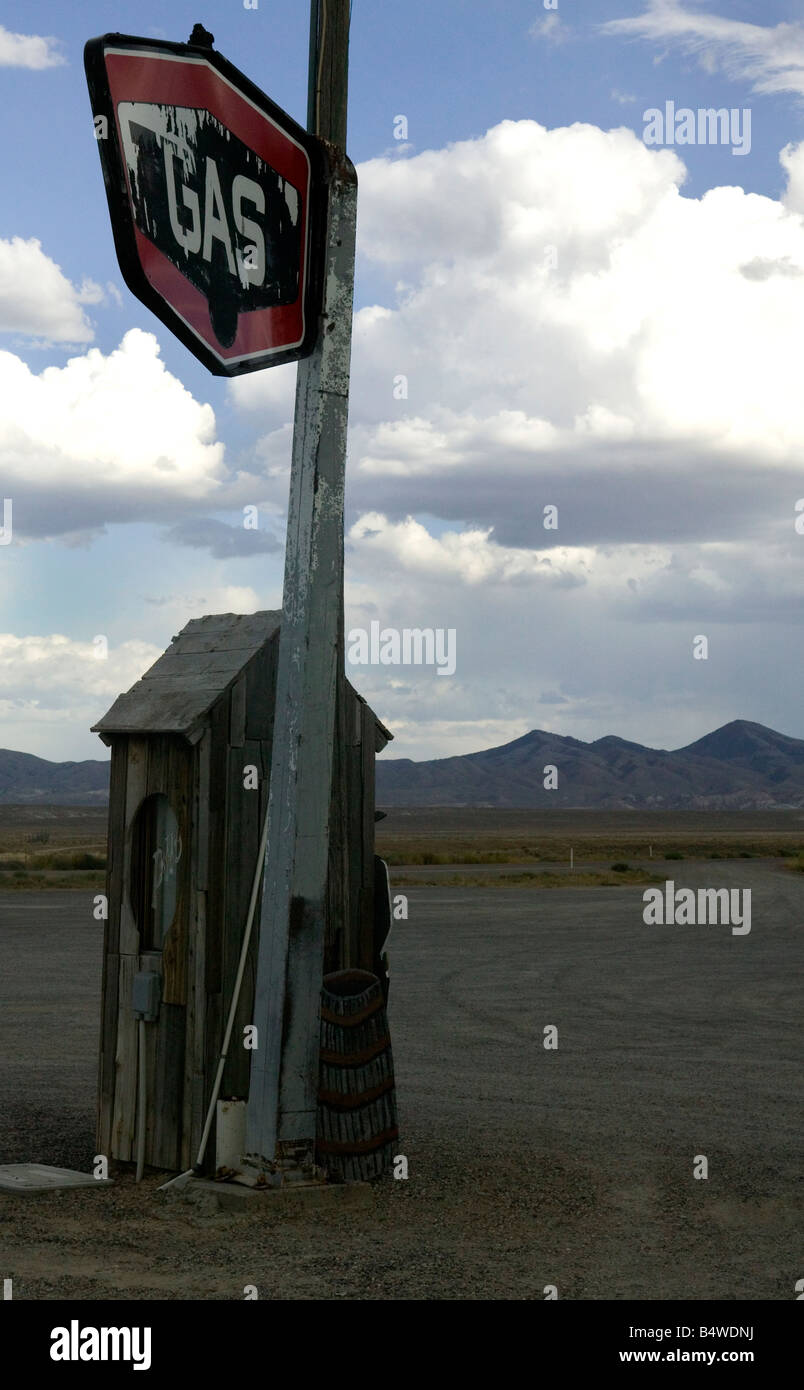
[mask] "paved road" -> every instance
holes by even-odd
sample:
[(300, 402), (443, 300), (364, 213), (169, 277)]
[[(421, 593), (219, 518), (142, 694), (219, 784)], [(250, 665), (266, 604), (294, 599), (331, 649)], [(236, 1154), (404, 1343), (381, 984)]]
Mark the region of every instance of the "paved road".
[[(725, 925), (645, 927), (640, 889), (409, 888), (410, 920), (394, 926), (391, 1010), (404, 1151), (411, 1178), (375, 1192), (371, 1217), (311, 1221), (258, 1238), (240, 1228), (242, 1262), (277, 1296), (379, 1298), (542, 1298), (545, 1284), (557, 1283), (560, 1297), (579, 1299), (789, 1299), (802, 1272), (800, 1174), (804, 878), (770, 862), (673, 863), (676, 886), (751, 887), (752, 932), (737, 938)], [(93, 1153), (94, 1064), (100, 972), (100, 932), (85, 898), (57, 894), (0, 899), (0, 1150), (5, 1161), (33, 1159), (86, 1167)], [(132, 1230), (151, 1252), (140, 1270), (125, 1253), (115, 1293), (108, 1293), (99, 1264), (115, 1267), (111, 1247), (101, 1261), (65, 1244), (64, 1279), (42, 1285), (26, 1222), (6, 1230), (29, 1296), (126, 1297), (230, 1297), (220, 1232), (183, 1231), (180, 1243), (169, 1241), (164, 1221), (142, 1220), (142, 1195), (122, 1186), (109, 1190), (117, 1214), (103, 1238), (130, 1252)], [(51, 1259), (60, 1217), (57, 1208), (43, 1236), (42, 1260)], [(558, 1051), (541, 1045), (546, 1025), (558, 1027)], [(708, 1180), (693, 1178), (695, 1155), (708, 1158)], [(89, 1217), (88, 1197), (69, 1199)], [(197, 1284), (206, 1257), (211, 1284)]]
[(80, 892), (0, 893), (0, 1162), (34, 1161), (87, 1168), (94, 1154), (94, 1115), (102, 962), (103, 924), (92, 917), (92, 896)]
[[(751, 934), (736, 938), (726, 925), (646, 927), (642, 920), (642, 889), (410, 889), (411, 922), (396, 926), (392, 952), (394, 1021), (402, 1014), (407, 1042), (397, 1065), (407, 1103), (430, 1089), (442, 1067), (450, 1079), (442, 1105), (471, 1113), (482, 1127), (484, 1099), (493, 1099), (494, 1122), (538, 1139), (565, 1134), (569, 1150), (605, 1141), (624, 1156), (646, 1149), (686, 1152), (733, 1146), (783, 1162), (794, 1157), (799, 1136), (797, 1102), (801, 1097), (804, 880), (781, 868), (732, 863), (672, 865), (676, 886), (752, 887)], [(559, 1028), (559, 1050), (545, 1051), (541, 1042), (544, 1025)]]

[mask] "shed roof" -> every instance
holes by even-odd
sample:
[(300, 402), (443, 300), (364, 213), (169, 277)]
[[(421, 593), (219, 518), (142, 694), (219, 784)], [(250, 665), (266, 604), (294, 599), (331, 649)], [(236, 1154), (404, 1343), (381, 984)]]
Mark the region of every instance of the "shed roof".
[[(275, 637), (280, 628), (281, 610), (265, 610), (247, 615), (231, 614), (209, 615), (189, 621), (154, 664), (126, 693), (119, 695), (107, 713), (91, 728), (103, 738), (108, 734), (174, 733), (191, 739), (217, 700), (225, 693), (264, 644)], [(376, 751), (380, 751), (393, 736), (377, 719)]]

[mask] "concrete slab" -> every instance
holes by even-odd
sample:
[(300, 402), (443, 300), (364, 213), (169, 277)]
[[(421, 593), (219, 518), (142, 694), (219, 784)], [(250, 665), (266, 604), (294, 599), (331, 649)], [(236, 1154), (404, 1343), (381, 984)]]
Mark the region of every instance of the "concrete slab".
[(24, 1196), (66, 1188), (83, 1187), (103, 1187), (111, 1184), (111, 1179), (99, 1179), (85, 1172), (39, 1164), (27, 1164), (0, 1165), (0, 1193), (5, 1193)]

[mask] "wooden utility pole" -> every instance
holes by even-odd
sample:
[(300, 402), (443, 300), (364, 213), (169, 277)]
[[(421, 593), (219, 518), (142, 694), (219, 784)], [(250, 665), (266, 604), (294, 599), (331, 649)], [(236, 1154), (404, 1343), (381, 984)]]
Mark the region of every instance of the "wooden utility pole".
[(348, 71), (348, 53), (351, 0), (311, 0), (309, 73), (307, 127), (310, 132), (324, 138), (345, 152), (347, 133)]
[(263, 1169), (281, 1161), (292, 1172), (313, 1162), (316, 1132), (320, 994), (322, 978), (336, 692), (342, 666), (344, 485), (351, 341), (357, 186), (353, 167), (345, 154), (350, 0), (312, 0), (307, 127), (328, 142), (329, 188), (324, 275), (324, 303), (316, 348), (298, 367), (284, 584), (271, 771), (268, 844), (264, 873), (253, 1023), (257, 1026), (257, 1046), (252, 1056), (245, 1159)]

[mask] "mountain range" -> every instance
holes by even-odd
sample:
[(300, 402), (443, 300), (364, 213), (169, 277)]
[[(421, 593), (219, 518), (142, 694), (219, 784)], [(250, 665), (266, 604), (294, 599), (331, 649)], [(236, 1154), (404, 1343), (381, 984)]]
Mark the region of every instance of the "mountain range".
[[(380, 758), (377, 763), (377, 806), (476, 806), (518, 808), (661, 809), (733, 810), (801, 808), (804, 804), (804, 742), (749, 721), (735, 720), (685, 747), (672, 751), (654, 749), (610, 735), (589, 743), (537, 729), (502, 746), (470, 754), (419, 762), (406, 759)], [(557, 787), (545, 789), (546, 767), (557, 769)]]
[[(735, 720), (678, 751), (654, 749), (610, 735), (589, 743), (537, 729), (505, 745), (475, 753), (419, 762), (403, 758), (380, 758), (376, 765), (378, 807), (407, 806), (626, 809), (693, 809), (702, 810), (779, 809), (804, 807), (804, 742), (749, 721)], [(27, 754), (0, 749), (0, 804), (104, 805), (108, 799), (110, 761), (52, 762)], [(549, 790), (544, 787), (545, 767), (557, 770), (557, 788)]]
[(0, 804), (104, 805), (108, 800), (110, 760), (89, 760), (78, 762), (53, 762), (30, 754), (0, 749)]

